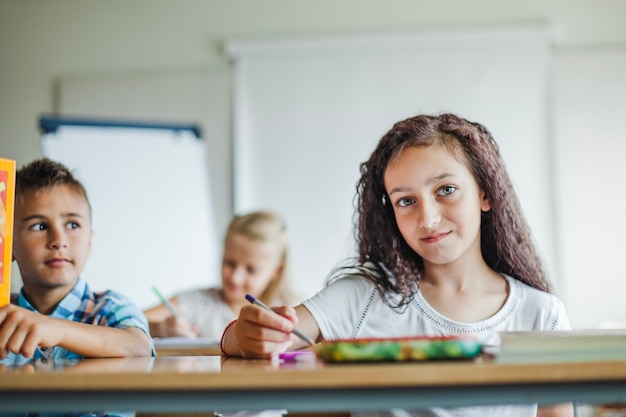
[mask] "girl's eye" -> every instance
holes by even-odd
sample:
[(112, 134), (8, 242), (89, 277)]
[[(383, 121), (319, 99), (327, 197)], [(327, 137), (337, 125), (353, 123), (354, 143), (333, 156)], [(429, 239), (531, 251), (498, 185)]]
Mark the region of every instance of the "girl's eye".
[(408, 197), (404, 197), (397, 200), (396, 205), (400, 207), (406, 207), (414, 203), (416, 201), (413, 199)]
[(31, 230), (37, 231), (41, 231), (46, 230), (46, 225), (43, 223), (37, 223), (32, 225), (28, 228)]
[(438, 195), (443, 196), (447, 196), (453, 194), (456, 190), (457, 189), (455, 186), (451, 185), (444, 185), (446, 186), (442, 186), (438, 191)]

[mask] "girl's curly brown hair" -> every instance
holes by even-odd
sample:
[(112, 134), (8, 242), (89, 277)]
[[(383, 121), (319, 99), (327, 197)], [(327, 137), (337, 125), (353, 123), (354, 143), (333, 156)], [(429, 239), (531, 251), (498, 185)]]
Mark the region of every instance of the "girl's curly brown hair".
[(517, 197), (496, 144), (490, 132), (483, 126), (451, 114), (443, 114), (438, 116), (420, 115), (398, 122), (382, 138), (368, 160), (360, 165), (361, 178), (357, 183), (356, 237), (358, 244), (358, 260), (355, 266), (339, 268), (336, 272), (349, 269), (373, 281), (383, 293), (398, 293), (401, 297), (397, 306), (406, 305), (414, 295), (424, 270), (423, 259), (408, 246), (398, 229), (393, 210), (384, 186), (384, 175), (388, 164), (407, 147), (419, 146), (442, 145), (466, 162), (478, 185), (491, 204), (491, 210), (483, 213), (481, 224), (481, 247), (484, 260), (495, 271), (509, 275), (535, 288), (548, 292), (551, 288)]

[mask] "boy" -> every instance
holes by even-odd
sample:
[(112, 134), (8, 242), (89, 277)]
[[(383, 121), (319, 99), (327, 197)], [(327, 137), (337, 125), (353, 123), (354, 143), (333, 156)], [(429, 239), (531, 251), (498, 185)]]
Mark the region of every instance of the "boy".
[(84, 188), (65, 166), (46, 158), (41, 158), (24, 166), (16, 172), (13, 258), (17, 261), (24, 284), (19, 294), (12, 294), (10, 305), (0, 307), (0, 360), (14, 361), (24, 357), (56, 359), (65, 358), (141, 356), (154, 356), (154, 350), (145, 317), (139, 308), (126, 297), (113, 291), (93, 292), (80, 276), (91, 250), (91, 208)]

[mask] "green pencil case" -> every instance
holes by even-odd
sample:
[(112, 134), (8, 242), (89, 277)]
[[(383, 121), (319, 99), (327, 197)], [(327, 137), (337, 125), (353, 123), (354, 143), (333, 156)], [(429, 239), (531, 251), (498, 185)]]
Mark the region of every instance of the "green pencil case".
[(461, 335), (456, 336), (385, 338), (370, 338), (348, 339), (325, 341), (317, 345), (316, 354), (319, 359), (326, 362), (342, 362), (411, 361), (471, 359), (481, 354), (483, 346), (473, 337)]

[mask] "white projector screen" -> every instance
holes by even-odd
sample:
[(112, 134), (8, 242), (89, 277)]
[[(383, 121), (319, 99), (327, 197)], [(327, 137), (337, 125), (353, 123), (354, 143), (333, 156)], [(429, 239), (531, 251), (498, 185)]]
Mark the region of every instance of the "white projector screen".
[(234, 121), (235, 211), (241, 212), (259, 208), (271, 208), (283, 214), (290, 227), (293, 246), (292, 250), (297, 287), (306, 297), (321, 289), (327, 274), (339, 261), (353, 253), (353, 201), (360, 163), (367, 159), (380, 138), (395, 122), (419, 113), (453, 112), (487, 126), (498, 141), (537, 241), (547, 262), (551, 275), (555, 277), (552, 181), (548, 135), (548, 90), (550, 75), (550, 37), (544, 27), (366, 36), (361, 37), (251, 41), (239, 41), (228, 44), (227, 49), (234, 63)]
[(219, 258), (221, 251), (221, 240), (216, 237), (210, 195), (206, 145), (193, 126), (149, 125), (126, 122), (41, 118), (43, 155), (66, 165), (85, 186), (92, 206), (94, 235), (91, 256), (82, 275), (94, 290), (112, 289), (128, 295), (142, 308), (159, 303), (151, 287), (156, 286), (165, 294), (169, 295), (178, 290), (208, 285), (219, 270)]

